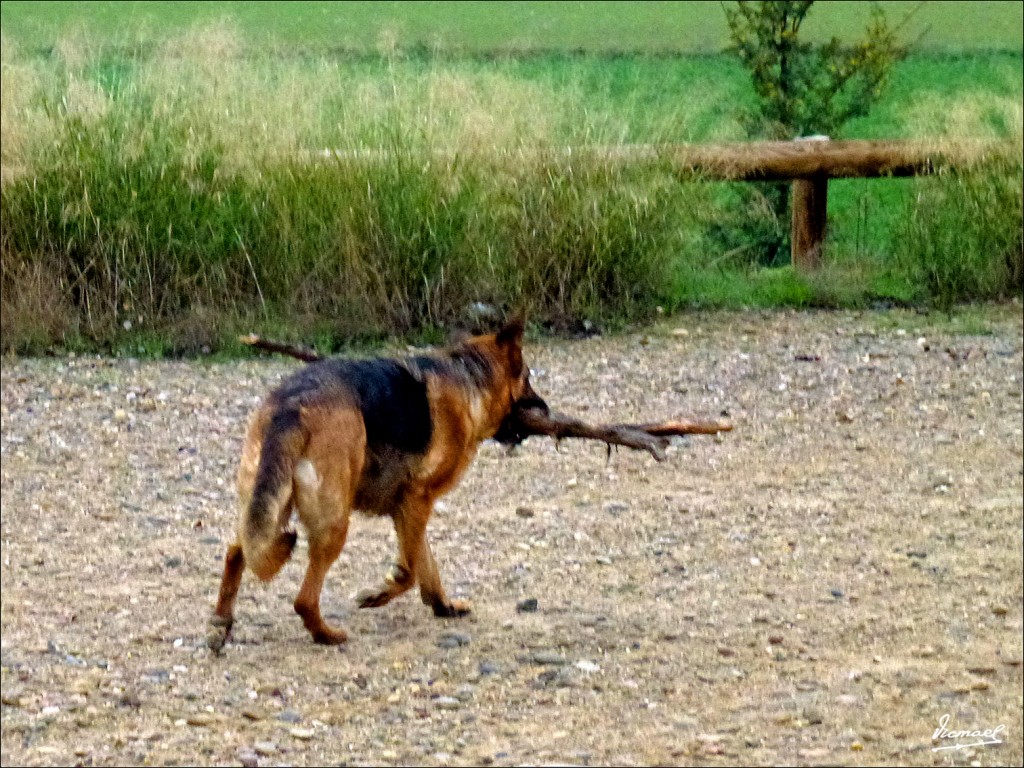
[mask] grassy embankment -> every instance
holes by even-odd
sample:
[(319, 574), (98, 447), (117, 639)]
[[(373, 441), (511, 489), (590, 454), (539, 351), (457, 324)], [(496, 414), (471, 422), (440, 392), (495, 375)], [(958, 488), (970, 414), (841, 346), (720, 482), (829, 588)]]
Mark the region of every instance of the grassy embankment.
[[(561, 147), (632, 142), (728, 140), (741, 137), (735, 109), (751, 98), (740, 69), (723, 57), (629, 56), (409, 57), (394, 49), (367, 56), (253, 55), (234, 26), (218, 24), (185, 31), (132, 54), (123, 47), (90, 46), (81, 35), (65, 37), (46, 57), (3, 39), (3, 348), (35, 352), (55, 344), (158, 352), (215, 348), (243, 328), (324, 342), (362, 336), (429, 332), (461, 321), (472, 302), (525, 307), (541, 321), (630, 320), (685, 306), (858, 305), (882, 298), (924, 303), (991, 298), (1020, 290), (1021, 163), (1019, 159), (928, 179), (832, 182), (829, 260), (820, 276), (804, 281), (787, 269), (763, 269), (744, 247), (723, 252), (712, 231), (729, 217), (730, 185), (676, 179), (665, 167), (628, 168), (557, 152)], [(872, 117), (850, 126), (850, 137), (1002, 137), (1021, 144), (1020, 54), (918, 55), (900, 66), (886, 100)], [(349, 150), (345, 158), (316, 156), (325, 147)]]

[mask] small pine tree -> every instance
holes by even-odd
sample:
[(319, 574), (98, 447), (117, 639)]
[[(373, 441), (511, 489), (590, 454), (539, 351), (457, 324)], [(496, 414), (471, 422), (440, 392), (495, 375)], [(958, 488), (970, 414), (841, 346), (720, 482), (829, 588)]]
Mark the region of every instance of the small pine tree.
[[(734, 7), (725, 9), (731, 40), (728, 50), (737, 56), (749, 73), (758, 98), (754, 109), (744, 117), (750, 138), (790, 139), (811, 134), (824, 134), (835, 138), (849, 120), (866, 114), (879, 98), (893, 66), (907, 54), (898, 43), (882, 9), (873, 2), (864, 40), (846, 47), (835, 38), (820, 46), (800, 39), (801, 28), (814, 0), (767, 0), (755, 2), (738, 1)], [(788, 184), (777, 184), (743, 194), (765, 197), (774, 213), (775, 223), (750, 222), (752, 240), (765, 241), (764, 229), (769, 232), (768, 240), (759, 247), (759, 261), (766, 263), (778, 262), (788, 239)]]
[(799, 38), (801, 27), (814, 2), (810, 0), (771, 0), (760, 2), (741, 2), (725, 11), (730, 31), (731, 50), (750, 73), (758, 99), (755, 132), (763, 136), (784, 139), (812, 133), (837, 134), (850, 119), (866, 114), (878, 99), (894, 65), (905, 56), (906, 50), (898, 45), (884, 13), (878, 5), (873, 3), (865, 38), (851, 46), (843, 46), (836, 37), (820, 47)]

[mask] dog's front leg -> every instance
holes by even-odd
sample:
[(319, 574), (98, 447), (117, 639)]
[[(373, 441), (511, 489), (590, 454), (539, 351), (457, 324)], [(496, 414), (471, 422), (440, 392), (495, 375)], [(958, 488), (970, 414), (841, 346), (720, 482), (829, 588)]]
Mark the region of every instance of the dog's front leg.
[(424, 536), (420, 556), (417, 561), (417, 574), (422, 602), (433, 610), (436, 617), (458, 617), (468, 614), (471, 610), (471, 604), (464, 600), (449, 600), (441, 582), (439, 572), (428, 541)]

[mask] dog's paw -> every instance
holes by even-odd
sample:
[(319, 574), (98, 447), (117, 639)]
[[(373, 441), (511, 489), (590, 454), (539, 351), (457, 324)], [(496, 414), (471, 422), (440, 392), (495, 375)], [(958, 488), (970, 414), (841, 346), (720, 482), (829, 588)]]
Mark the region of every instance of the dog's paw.
[(358, 608), (371, 608), (380, 607), (386, 604), (390, 601), (391, 597), (390, 593), (385, 590), (375, 589), (362, 589), (355, 597)]
[(232, 619), (226, 619), (222, 617), (215, 616), (210, 619), (206, 640), (207, 647), (215, 654), (219, 654), (223, 648), (230, 634), (232, 623)]
[(338, 629), (334, 629), (324, 626), (312, 633), (314, 642), (321, 645), (339, 645), (344, 643), (348, 640), (348, 635), (344, 630)]
[(455, 618), (467, 615), (472, 611), (472, 604), (468, 601), (459, 599), (449, 600), (448, 604), (442, 603), (438, 603), (433, 606), (435, 616), (443, 618)]

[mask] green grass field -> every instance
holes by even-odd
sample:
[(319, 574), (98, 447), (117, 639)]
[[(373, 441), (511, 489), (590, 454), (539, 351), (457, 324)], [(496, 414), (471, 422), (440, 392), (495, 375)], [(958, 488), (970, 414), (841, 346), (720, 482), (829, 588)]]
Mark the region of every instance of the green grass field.
[[(0, 22), (5, 34), (31, 48), (47, 47), (72, 30), (81, 30), (87, 37), (125, 45), (175, 34), (192, 25), (232, 19), (254, 46), (275, 42), (292, 49), (373, 51), (386, 39), (410, 47), (417, 45), (475, 52), (549, 50), (704, 53), (719, 52), (727, 41), (727, 28), (718, 2), (178, 2), (101, 1), (45, 2), (16, 0), (0, 4)], [(1021, 50), (1024, 6), (1021, 2), (885, 2), (879, 3), (897, 23), (919, 6), (901, 31), (902, 40), (944, 50)], [(857, 36), (868, 18), (868, 3), (833, 1), (811, 13), (806, 31), (814, 41), (836, 36), (849, 41)]]
[[(813, 279), (759, 266), (748, 243), (728, 243), (735, 222), (759, 202), (735, 198), (742, 185), (679, 182), (659, 168), (630, 171), (581, 161), (517, 162), (519, 149), (641, 142), (741, 140), (740, 111), (755, 98), (741, 67), (720, 51), (725, 29), (720, 6), (712, 3), (2, 3), (3, 348), (37, 351), (56, 344), (185, 351), (221, 344), (236, 328), (277, 327), (282, 335), (336, 339), (366, 334), (431, 332), (454, 323), (473, 300), (530, 307), (534, 316), (557, 325), (589, 318), (611, 321), (649, 317), (655, 306), (856, 306), (878, 301), (951, 301), (1002, 295), (1005, 274), (974, 255), (1020, 251), (1020, 161), (972, 175), (911, 180), (848, 180), (830, 184), (828, 261)], [(1023, 78), (1020, 3), (930, 3), (921, 5), (900, 33), (922, 46), (899, 66), (873, 114), (849, 123), (843, 138), (998, 138), (1021, 144)], [(861, 3), (827, 3), (811, 11), (815, 36), (853, 35), (867, 16)], [(385, 162), (312, 164), (306, 159), (324, 149), (388, 151)], [(917, 4), (883, 3), (896, 22)], [(437, 150), (456, 160), (434, 161)]]

